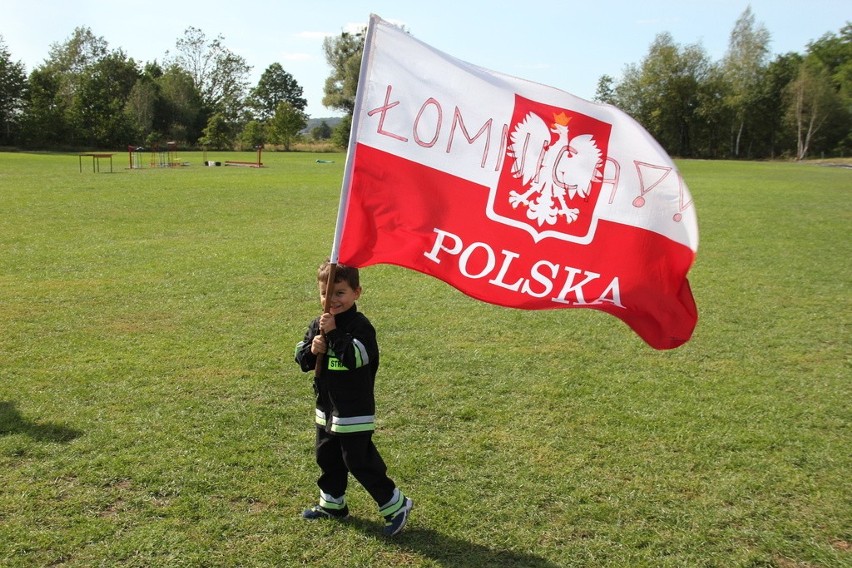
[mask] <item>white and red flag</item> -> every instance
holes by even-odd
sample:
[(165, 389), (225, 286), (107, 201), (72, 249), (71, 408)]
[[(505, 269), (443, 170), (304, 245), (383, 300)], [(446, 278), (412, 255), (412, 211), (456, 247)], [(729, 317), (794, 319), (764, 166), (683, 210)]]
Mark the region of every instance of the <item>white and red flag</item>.
[(367, 33), (331, 262), (361, 267), (382, 262), (402, 266), (439, 278), (473, 298), (503, 306), (525, 309), (592, 308), (619, 317), (655, 349), (671, 349), (688, 341), (697, 322), (697, 309), (686, 277), (697, 251), (698, 233), (694, 205), (683, 179), (668, 155), (637, 122), (613, 106), (591, 103), (560, 90), (477, 67), (440, 52), (373, 14)]

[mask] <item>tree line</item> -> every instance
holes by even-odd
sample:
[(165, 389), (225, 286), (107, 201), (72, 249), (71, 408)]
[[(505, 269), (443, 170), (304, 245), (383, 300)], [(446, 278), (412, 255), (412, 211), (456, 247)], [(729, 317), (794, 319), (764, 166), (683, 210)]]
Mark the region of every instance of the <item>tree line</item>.
[(765, 158), (788, 157), (803, 159), (808, 156), (849, 156), (852, 151), (852, 26), (847, 21), (838, 34), (828, 33), (807, 45), (806, 54), (790, 53), (769, 57), (770, 34), (762, 24), (757, 23), (749, 6), (737, 20), (730, 34), (728, 49), (722, 61), (712, 62), (700, 45), (679, 46), (668, 33), (659, 34), (652, 43), (646, 56), (638, 63), (627, 65), (620, 81), (604, 74), (598, 81), (596, 100), (617, 106), (638, 120), (673, 156), (705, 158)]
[[(248, 79), (251, 68), (244, 59), (226, 48), (223, 37), (208, 38), (200, 29), (189, 27), (177, 41), (174, 53), (166, 52), (163, 62), (152, 61), (142, 64), (127, 56), (122, 49), (110, 49), (107, 42), (86, 27), (77, 27), (67, 41), (50, 45), (48, 57), (27, 76), (22, 63), (14, 61), (0, 35), (0, 145), (30, 148), (113, 148), (129, 145), (158, 146), (170, 141), (186, 147), (204, 146), (212, 149), (249, 148), (268, 143), (279, 144), (288, 149), (307, 123), (302, 87), (278, 62), (265, 69), (256, 86), (250, 87)], [(317, 127), (314, 136), (329, 138), (330, 129)]]
[[(657, 35), (640, 63), (627, 64), (620, 79), (607, 75), (600, 76), (595, 96), (597, 102), (612, 104), (628, 113), (646, 128), (670, 154), (677, 157), (758, 159), (788, 157), (802, 160), (808, 156), (848, 156), (852, 154), (852, 24), (847, 22), (838, 34), (828, 33), (808, 44), (806, 54), (788, 53), (769, 59), (770, 34), (748, 7), (737, 20), (730, 34), (728, 50), (721, 61), (713, 62), (700, 44), (679, 46), (668, 32)], [(364, 34), (345, 34), (326, 41), (326, 56), (333, 73), (326, 83), (324, 103), (351, 114), (356, 92)]]
[[(190, 26), (162, 62), (137, 63), (120, 49), (110, 50), (106, 41), (85, 28), (77, 28), (66, 42), (51, 45), (48, 58), (27, 76), (21, 63), (14, 62), (0, 35), (0, 145), (33, 148), (113, 148), (135, 143), (152, 146), (167, 140), (189, 147), (202, 146), (220, 149), (275, 143), (287, 149), (300, 137), (307, 119), (301, 85), (278, 62), (268, 66), (255, 87), (248, 84), (249, 64), (226, 47), (221, 35), (209, 40), (203, 32)], [(757, 159), (787, 157), (802, 159), (808, 156), (848, 156), (852, 151), (852, 24), (847, 22), (837, 34), (829, 32), (808, 44), (805, 53), (787, 53), (770, 58), (770, 34), (748, 7), (731, 30), (727, 52), (721, 61), (712, 61), (700, 44), (678, 45), (669, 33), (659, 33), (640, 62), (626, 65), (621, 78), (604, 75), (598, 80), (595, 101), (616, 105), (641, 123), (671, 155), (680, 157)], [(323, 105), (345, 113), (344, 119), (333, 129), (324, 124), (314, 129), (310, 136), (346, 147), (354, 108), (364, 37), (363, 32), (326, 38), (322, 47), (331, 70), (324, 87)]]

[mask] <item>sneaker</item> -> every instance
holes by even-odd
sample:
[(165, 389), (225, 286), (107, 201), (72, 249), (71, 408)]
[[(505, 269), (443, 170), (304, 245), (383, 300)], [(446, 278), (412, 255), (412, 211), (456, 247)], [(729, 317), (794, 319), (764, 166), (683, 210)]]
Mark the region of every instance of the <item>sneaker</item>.
[(348, 518), (349, 514), (348, 505), (339, 510), (332, 510), (324, 508), (318, 505), (316, 505), (308, 509), (307, 509), (302, 512), (302, 518), (307, 520), (326, 519), (343, 520)]
[(403, 507), (387, 520), (386, 524), (383, 530), (383, 534), (386, 536), (393, 536), (402, 531), (406, 524), (410, 512), (413, 506), (413, 502), (410, 498), (406, 498)]

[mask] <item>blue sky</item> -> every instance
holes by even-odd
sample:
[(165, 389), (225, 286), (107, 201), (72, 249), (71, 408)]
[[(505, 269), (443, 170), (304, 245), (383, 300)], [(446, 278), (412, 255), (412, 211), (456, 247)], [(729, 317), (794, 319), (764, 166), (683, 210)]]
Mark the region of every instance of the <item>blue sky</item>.
[(46, 59), (50, 44), (65, 42), (77, 26), (85, 26), (138, 61), (162, 60), (188, 26), (199, 28), (211, 39), (222, 34), (226, 47), (245, 58), (252, 67), (252, 84), (270, 64), (278, 62), (302, 85), (311, 117), (325, 117), (340, 114), (321, 106), (322, 87), (330, 71), (322, 53), (322, 38), (365, 25), (371, 12), (387, 20), (404, 25), (412, 35), (455, 57), (497, 71), (553, 86), (587, 99), (593, 98), (599, 77), (605, 73), (619, 78), (626, 64), (640, 62), (657, 34), (668, 31), (679, 45), (700, 44), (714, 61), (722, 58), (727, 50), (729, 35), (738, 17), (750, 4), (757, 20), (771, 32), (771, 53), (804, 52), (807, 43), (828, 32), (837, 33), (846, 21), (852, 21), (852, 0), (679, 0), (577, 1), (435, 0), (428, 1), (384, 0), (220, 1), (164, 0), (131, 2), (3, 0), (0, 12), (0, 33), (14, 60), (23, 62), (28, 72)]

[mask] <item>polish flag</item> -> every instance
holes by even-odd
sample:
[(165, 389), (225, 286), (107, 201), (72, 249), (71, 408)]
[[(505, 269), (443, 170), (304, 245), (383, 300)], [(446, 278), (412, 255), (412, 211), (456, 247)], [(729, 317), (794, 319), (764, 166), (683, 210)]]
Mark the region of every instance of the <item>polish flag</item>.
[(592, 103), (560, 90), (477, 67), (447, 55), (373, 15), (368, 26), (331, 261), (359, 267), (380, 263), (397, 265), (434, 276), (476, 299), (503, 306), (524, 309), (591, 308), (619, 317), (654, 349), (671, 349), (689, 341), (697, 321), (697, 310), (686, 276), (697, 252), (698, 234), (695, 208), (685, 182), (669, 156), (635, 120), (610, 105)]

